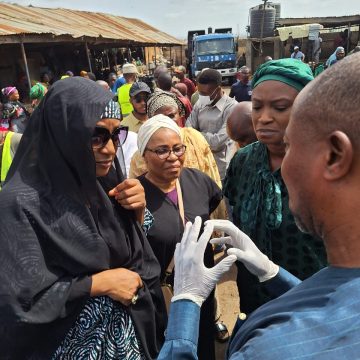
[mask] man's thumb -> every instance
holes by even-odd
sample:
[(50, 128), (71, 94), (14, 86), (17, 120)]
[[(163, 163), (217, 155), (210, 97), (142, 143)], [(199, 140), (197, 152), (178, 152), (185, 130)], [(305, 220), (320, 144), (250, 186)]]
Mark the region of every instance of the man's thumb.
[(216, 275), (217, 279), (221, 279), (219, 278), (230, 269), (233, 264), (237, 259), (238, 258), (234, 255), (230, 255), (225, 258), (218, 264), (213, 268), (214, 272)]

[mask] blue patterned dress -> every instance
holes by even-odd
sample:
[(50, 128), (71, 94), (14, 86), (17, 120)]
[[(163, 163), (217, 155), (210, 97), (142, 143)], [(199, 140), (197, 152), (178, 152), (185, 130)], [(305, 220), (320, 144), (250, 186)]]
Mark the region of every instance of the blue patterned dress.
[[(106, 296), (102, 296), (89, 299), (79, 316), (73, 328), (69, 331), (64, 340), (53, 356), (52, 360), (79, 359), (77, 360), (90, 359), (115, 360), (115, 359), (138, 360), (145, 359), (140, 342), (138, 341), (133, 323), (129, 314), (125, 307), (119, 303)], [(154, 223), (154, 218), (149, 210), (145, 207), (143, 230), (147, 233)]]
[(93, 359), (110, 360), (121, 359), (132, 360), (141, 360), (145, 359), (142, 350), (141, 345), (137, 338), (135, 329), (129, 313), (124, 306), (117, 302), (106, 296), (102, 296), (89, 299), (74, 325), (67, 335), (62, 343), (56, 351), (51, 360), (74, 360)]

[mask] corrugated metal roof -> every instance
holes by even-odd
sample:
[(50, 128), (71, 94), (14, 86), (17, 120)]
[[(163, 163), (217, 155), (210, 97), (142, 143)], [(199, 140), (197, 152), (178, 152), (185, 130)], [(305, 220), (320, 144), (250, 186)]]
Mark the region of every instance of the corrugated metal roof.
[(172, 44), (180, 45), (181, 41), (151, 26), (140, 20), (107, 14), (59, 8), (55, 9), (34, 7), (30, 6), (28, 7), (0, 2), (0, 41), (3, 36), (26, 34), (32, 35), (51, 34), (56, 36), (69, 35), (75, 39), (83, 37), (96, 38), (98, 41), (101, 37), (106, 43), (106, 39), (113, 40), (134, 42), (140, 44), (157, 44), (161, 45)]
[(360, 24), (360, 14), (354, 15), (338, 16), (320, 17), (298, 18), (280, 18), (278, 22), (281, 26), (301, 25), (306, 24), (313, 23), (317, 23), (321, 24), (326, 27), (337, 26), (345, 26), (349, 24)]

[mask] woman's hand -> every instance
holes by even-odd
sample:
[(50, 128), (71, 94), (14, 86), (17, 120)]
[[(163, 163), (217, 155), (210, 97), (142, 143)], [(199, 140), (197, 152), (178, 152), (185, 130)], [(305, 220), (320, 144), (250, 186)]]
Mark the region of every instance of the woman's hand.
[(139, 180), (135, 179), (127, 179), (118, 185), (113, 189), (109, 191), (109, 196), (115, 197), (118, 203), (123, 207), (128, 210), (134, 210), (136, 214), (136, 217), (140, 224), (142, 224), (144, 219), (144, 213), (146, 205), (145, 191)]
[(107, 270), (96, 274), (92, 276), (92, 283), (90, 295), (93, 297), (106, 295), (110, 297), (114, 300), (119, 302), (126, 306), (130, 305), (134, 296), (136, 295), (139, 289), (143, 287), (142, 281), (140, 277), (137, 273), (124, 268), (119, 268), (117, 269)]

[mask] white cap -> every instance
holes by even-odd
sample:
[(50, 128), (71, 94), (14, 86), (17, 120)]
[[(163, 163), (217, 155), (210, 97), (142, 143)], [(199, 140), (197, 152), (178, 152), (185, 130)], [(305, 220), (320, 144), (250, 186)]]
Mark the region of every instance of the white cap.
[(123, 75), (124, 74), (137, 74), (138, 72), (136, 66), (133, 64), (124, 64), (122, 68)]

